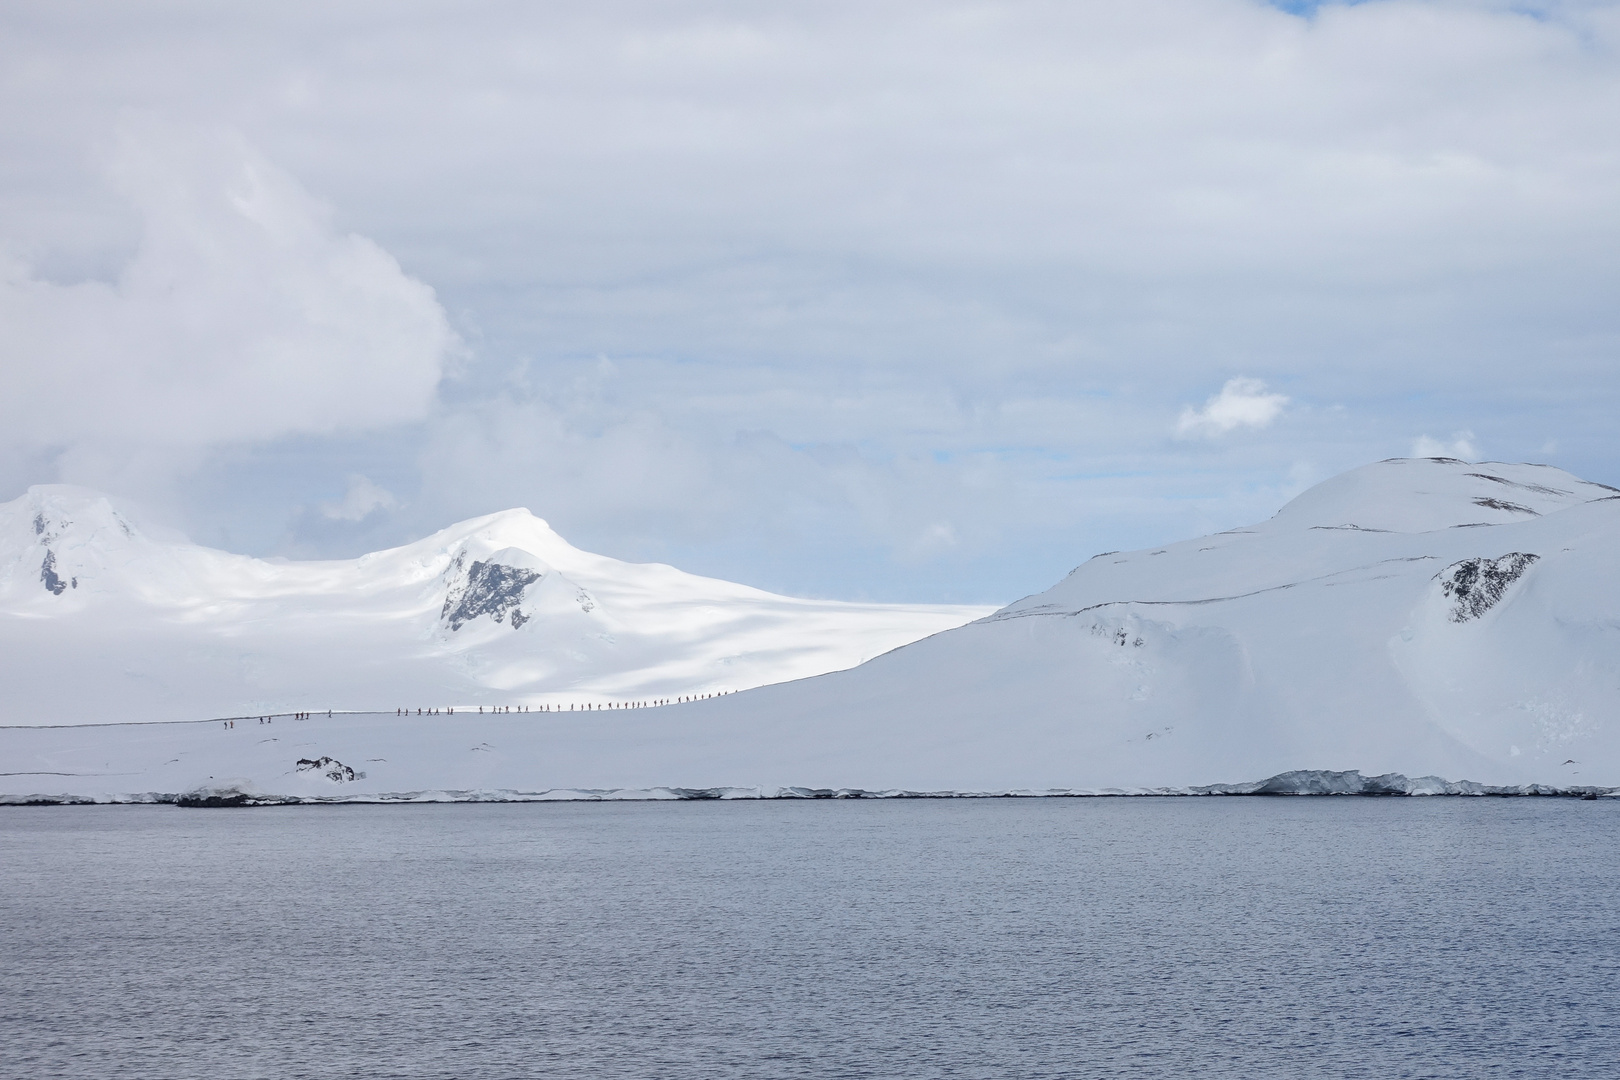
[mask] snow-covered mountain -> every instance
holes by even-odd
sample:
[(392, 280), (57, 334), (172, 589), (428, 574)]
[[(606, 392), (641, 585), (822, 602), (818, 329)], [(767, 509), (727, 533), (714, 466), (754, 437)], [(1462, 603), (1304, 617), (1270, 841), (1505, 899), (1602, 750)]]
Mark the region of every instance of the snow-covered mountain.
[[(1296, 769), (1326, 769), (1471, 779), (1495, 784), (1620, 785), (1620, 492), (1549, 467), (1422, 459), (1378, 462), (1317, 485), (1262, 524), (1150, 550), (1097, 555), (1055, 586), (966, 627), (917, 643), (843, 675), (768, 690), (719, 710), (763, 706), (789, 728), (816, 727), (815, 743), (876, 767), (838, 772), (842, 784), (932, 788), (1154, 788), (1255, 780)], [(918, 721), (908, 730), (872, 730), (873, 718), (904, 707)], [(836, 769), (806, 768), (808, 782), (825, 782)]]
[(254, 559), (151, 535), (96, 491), (41, 485), (0, 510), (0, 725), (184, 719), (291, 710), (603, 703), (722, 693), (848, 667), (879, 653), (986, 613), (989, 608), (843, 603), (788, 598), (654, 564), (631, 564), (577, 550), (526, 510), (511, 510), (455, 525), (416, 543), (346, 561), (299, 562)]
[[(1308, 490), (1264, 524), (1154, 549), (1096, 556), (1047, 591), (847, 670), (723, 697), (659, 708), (471, 717), (334, 716), (267, 726), (165, 725), (0, 733), (5, 779), (0, 791), (96, 795), (230, 788), (301, 798), (373, 798), (425, 792), (504, 797), (682, 788), (766, 792), (797, 788), (942, 792), (1175, 790), (1260, 780), (1295, 770), (1359, 770), (1364, 776), (1297, 776), (1273, 788), (1448, 791), (1435, 777), (1495, 785), (1620, 786), (1620, 492), (1549, 467), (1423, 459), (1371, 464)], [(55, 575), (70, 582), (77, 568), (63, 554)]]

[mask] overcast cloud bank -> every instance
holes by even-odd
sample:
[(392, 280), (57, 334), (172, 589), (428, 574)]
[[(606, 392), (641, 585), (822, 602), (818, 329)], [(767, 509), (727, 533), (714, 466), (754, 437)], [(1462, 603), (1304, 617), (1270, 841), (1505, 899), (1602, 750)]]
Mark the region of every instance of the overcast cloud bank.
[(0, 20), (4, 242), (0, 406), (10, 442), (0, 482), (80, 481), (153, 499), (201, 540), (266, 553), (351, 554), (503, 506), (528, 505), (589, 547), (802, 593), (999, 601), (1038, 586), (1094, 550), (1160, 542), (1254, 519), (1320, 476), (1418, 446), (1550, 461), (1602, 481), (1620, 476), (1607, 418), (1615, 408), (1620, 185), (1617, 5), (1373, 2), (1294, 13), (1246, 0), (1108, 0), (1090, 5), (827, 4), (772, 10), (733, 5), (291, 4), (264, 11), (14, 4)]

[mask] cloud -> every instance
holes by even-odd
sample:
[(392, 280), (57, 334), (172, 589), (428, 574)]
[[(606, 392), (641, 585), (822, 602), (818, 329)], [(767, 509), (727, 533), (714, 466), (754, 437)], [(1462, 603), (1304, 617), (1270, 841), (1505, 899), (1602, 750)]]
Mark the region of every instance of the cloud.
[[(804, 417), (788, 408), (773, 415), (755, 412), (758, 428), (739, 431), (731, 402), (686, 400), (661, 412), (647, 408), (641, 396), (665, 388), (672, 398), (685, 375), (676, 365), (582, 361), (567, 376), (445, 411), (425, 426), (421, 450), (422, 483), (407, 514), (424, 529), (497, 508), (527, 505), (578, 545), (629, 559), (667, 561), (696, 572), (726, 575), (776, 589), (810, 595), (898, 595), (898, 578), (928, 576), (937, 567), (990, 558), (998, 529), (1017, 515), (1008, 506), (1021, 495), (993, 453), (946, 462), (924, 452), (877, 452), (822, 430), (821, 439), (784, 438)], [(813, 400), (814, 375), (783, 376), (780, 396), (799, 405)], [(874, 391), (869, 400), (845, 406), (878, 412), (916, 409), (919, 403)], [(827, 552), (860, 550), (863, 568), (827, 572)], [(771, 569), (745, 566), (739, 553), (757, 549), (773, 552)], [(960, 581), (947, 596), (968, 595), (969, 586)], [(1062, 501), (1040, 498), (1037, 513)], [(822, 393), (841, 398), (840, 387), (822, 387)]]
[(1248, 0), (1106, 0), (1074, 5), (984, 5), (957, 0), (767, 7), (619, 2), (559, 14), (547, 6), (419, 4), (397, 25), (355, 0), (197, 13), (166, 34), (109, 14), (89, 36), (72, 8), (32, 3), (23, 31), (0, 41), (0, 65), (30, 72), (0, 112), (0, 138), (19, 163), (3, 215), (43, 248), (93, 247), (94, 215), (73, 222), (48, 193), (73, 189), (84, 144), (123, 103), (242, 126), (383, 243), (475, 314), (486, 340), (540, 360), (599, 354), (680, 356), (696, 377), (738, 362), (867, 366), (967, 384), (999, 377), (1131, 379), (1147, 365), (1173, 402), (1242, 360), (1292, 378), (1355, 356), (1362, 370), (1438, 388), (1465, 359), (1511, 396), (1524, 336), (1550, 308), (1612, 332), (1601, 298), (1614, 294), (1620, 224), (1620, 157), (1607, 152), (1620, 76), (1613, 5), (1386, 2), (1320, 6), (1306, 19)]
[(399, 503), (395, 496), (363, 475), (351, 474), (348, 478), (348, 488), (342, 501), (321, 503), (320, 509), (323, 516), (331, 521), (360, 522), (378, 510), (398, 508)]
[(1176, 433), (1182, 437), (1217, 437), (1241, 427), (1264, 428), (1279, 416), (1289, 400), (1285, 395), (1266, 392), (1266, 385), (1262, 380), (1239, 377), (1228, 380), (1219, 393), (1209, 398), (1202, 409), (1195, 409), (1191, 406), (1184, 407), (1177, 424)]
[(949, 522), (934, 522), (922, 529), (914, 538), (908, 547), (902, 549), (901, 555), (916, 561), (924, 561), (942, 552), (958, 546), (958, 541), (955, 528)]
[(1447, 442), (1423, 434), (1413, 441), (1411, 457), (1448, 457), (1471, 461), (1478, 460), (1479, 454), (1472, 431), (1463, 430), (1453, 433), (1451, 441)]
[[(1613, 483), (1620, 475), (1609, 419), (1619, 407), (1620, 161), (1612, 118), (1620, 86), (1620, 4), (1421, 0), (1316, 5), (1305, 19), (1252, 0), (1092, 0), (1084, 4), (903, 0), (879, 4), (413, 4), (398, 18), (366, 0), (195, 6), (158, 26), (124, 10), (17, 0), (0, 17), (0, 70), (17, 71), (0, 106), (0, 217), (15, 254), (0, 314), (0, 425), (30, 440), (0, 463), (11, 492), (55, 467), (87, 477), (142, 460), (155, 472), (211, 452), (213, 487), (186, 486), (187, 526), (210, 537), (226, 503), (244, 506), (230, 533), (272, 551), (295, 512), (311, 553), (350, 553), (366, 537), (525, 503), (586, 544), (834, 595), (855, 579), (877, 592), (906, 573), (910, 597), (961, 589), (1031, 590), (1090, 550), (1160, 542), (1269, 515), (1301, 459), (1327, 474), (1389, 454), (1390, 439), (1489, 423), (1493, 454), (1530, 457), (1557, 430), (1560, 464)], [(1204, 402), (1235, 372), (1261, 373), (1297, 400), (1341, 405), (1251, 439), (1255, 391)], [(119, 206), (85, 163), (130, 106), (175, 119), (180, 135), (130, 129)], [(289, 324), (328, 343), (325, 365), (292, 365), (309, 407), (268, 376), (245, 343), (284, 341)], [(375, 477), (410, 505), (351, 526), (320, 515), (351, 472)], [(372, 318), (332, 261), (361, 254), (392, 316)], [(245, 188), (252, 161), (284, 214), (248, 218), (221, 193)], [(599, 355), (623, 372), (594, 402), (569, 398), (573, 373)], [(434, 397), (448, 351), (442, 303), (477, 350)], [(19, 325), (32, 335), (27, 357), (61, 352), (60, 375), (15, 373)], [(262, 281), (282, 275), (334, 310), (314, 319)], [(227, 353), (250, 357), (179, 378), (164, 365)], [(12, 309), (71, 301), (72, 313), (46, 322)], [(332, 203), (327, 212), (265, 156)], [(923, 542), (948, 522), (957, 544)], [(1165, 439), (1186, 402), (1189, 428)], [(132, 205), (148, 239), (129, 235)]]
[(369, 239), (332, 229), (327, 211), (287, 174), (230, 131), (131, 121), (121, 131), (109, 175), (140, 217), (139, 245), (113, 281), (83, 280), (66, 284), (43, 279), (14, 254), (0, 264), (0, 429), (10, 441), (32, 446), (178, 448), (261, 441), (294, 434), (365, 430), (424, 416), (458, 343), (431, 288), (404, 273), (395, 259)]

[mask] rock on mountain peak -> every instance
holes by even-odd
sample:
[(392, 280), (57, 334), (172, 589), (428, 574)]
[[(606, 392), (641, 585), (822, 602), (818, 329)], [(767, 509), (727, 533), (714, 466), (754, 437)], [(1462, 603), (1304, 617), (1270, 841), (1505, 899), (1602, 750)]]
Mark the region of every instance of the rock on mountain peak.
[(508, 510), (452, 525), (416, 542), (349, 560), (262, 560), (207, 548), (135, 526), (113, 500), (96, 491), (48, 484), (0, 506), (0, 675), (7, 687), (0, 723), (59, 723), (120, 718), (173, 719), (303, 708), (369, 708), (424, 704), (587, 702), (686, 696), (812, 675), (853, 665), (877, 653), (983, 614), (986, 608), (848, 603), (793, 599), (655, 564), (629, 563), (576, 549), (527, 509)]
[(108, 497), (94, 490), (68, 485), (35, 485), (20, 498), (0, 506), (0, 542), (8, 552), (27, 543), (48, 546), (65, 542), (83, 544), (97, 541), (115, 543), (136, 540), (139, 534), (128, 518), (117, 509)]

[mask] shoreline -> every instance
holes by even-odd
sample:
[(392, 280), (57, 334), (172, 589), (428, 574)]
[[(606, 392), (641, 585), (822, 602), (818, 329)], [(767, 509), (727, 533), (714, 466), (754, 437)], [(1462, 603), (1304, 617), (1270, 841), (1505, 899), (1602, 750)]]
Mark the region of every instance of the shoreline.
[[(971, 791), (797, 787), (659, 787), (614, 789), (554, 788), (536, 792), (516, 789), (427, 789), (414, 791), (319, 795), (272, 794), (243, 783), (225, 783), (185, 791), (90, 795), (36, 793), (0, 795), (0, 806), (120, 805), (173, 805), (184, 808), (239, 808), (281, 806), (467, 804), (480, 803), (766, 801), (1244, 797), (1361, 797), (1556, 798), (1592, 800), (1620, 797), (1620, 788), (1588, 785), (1488, 785), (1470, 781), (1446, 781), (1434, 776), (1411, 779), (1396, 773), (1364, 778), (1358, 771), (1297, 770), (1250, 783), (1202, 785), (1182, 788), (1022, 789)], [(65, 775), (44, 773), (14, 775)]]

